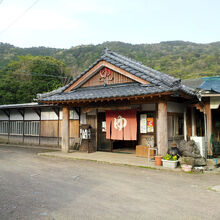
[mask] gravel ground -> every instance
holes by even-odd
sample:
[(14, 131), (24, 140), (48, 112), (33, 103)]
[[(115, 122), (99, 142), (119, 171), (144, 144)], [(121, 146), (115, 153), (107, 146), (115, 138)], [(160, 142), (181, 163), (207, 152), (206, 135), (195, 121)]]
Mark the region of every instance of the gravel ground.
[(40, 219), (130, 219), (220, 219), (220, 193), (214, 189), (219, 189), (220, 181), (220, 174), (188, 174), (180, 172), (164, 171), (155, 170), (123, 166), (119, 166), (89, 161), (69, 160), (54, 158), (49, 158), (37, 156), (37, 153), (46, 151), (41, 149), (35, 149), (4, 146), (0, 146), (0, 219), (25, 219), (31, 220)]

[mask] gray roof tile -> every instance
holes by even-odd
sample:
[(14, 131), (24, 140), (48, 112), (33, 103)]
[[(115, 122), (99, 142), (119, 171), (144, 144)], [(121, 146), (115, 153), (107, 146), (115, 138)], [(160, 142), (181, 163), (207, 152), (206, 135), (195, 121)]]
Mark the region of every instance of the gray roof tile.
[[(194, 90), (186, 86), (182, 85), (181, 80), (175, 78), (167, 74), (157, 71), (145, 66), (139, 62), (106, 49), (104, 55), (91, 66), (83, 72), (67, 85), (51, 92), (44, 94), (38, 96), (39, 100), (45, 101), (54, 100), (68, 100), (75, 99), (73, 100), (85, 99), (98, 98), (113, 97), (133, 95), (141, 95), (153, 93), (158, 93), (168, 91), (180, 90), (188, 94), (195, 96)], [(100, 61), (106, 61), (123, 69), (151, 83), (151, 84), (146, 87), (136, 84), (131, 86), (127, 84), (123, 85), (119, 85), (102, 87), (96, 87), (92, 90), (89, 88), (79, 88), (74, 90), (69, 93), (63, 93), (68, 87), (85, 74), (94, 66)]]

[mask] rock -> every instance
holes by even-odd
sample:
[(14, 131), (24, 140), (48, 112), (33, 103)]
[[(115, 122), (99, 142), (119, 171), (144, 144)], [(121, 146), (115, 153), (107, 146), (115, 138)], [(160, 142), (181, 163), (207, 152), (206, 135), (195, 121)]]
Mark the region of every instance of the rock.
[(195, 161), (195, 159), (191, 157), (181, 157), (180, 156), (179, 161), (181, 165), (183, 164), (192, 165), (192, 167), (194, 167)]
[(181, 155), (187, 157), (199, 158), (201, 157), (199, 149), (195, 142), (195, 141), (192, 140), (187, 142), (184, 140), (182, 140), (179, 145), (178, 147), (180, 154)]
[(205, 158), (201, 158), (203, 157), (199, 158), (195, 158), (195, 166), (206, 166), (206, 162)]

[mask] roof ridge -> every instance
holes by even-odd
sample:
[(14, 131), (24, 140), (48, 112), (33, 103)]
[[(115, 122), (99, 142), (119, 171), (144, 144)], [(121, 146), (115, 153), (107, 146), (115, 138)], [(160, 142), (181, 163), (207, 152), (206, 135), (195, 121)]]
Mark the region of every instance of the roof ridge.
[[(171, 86), (174, 84), (172, 83), (176, 83), (180, 80), (174, 77), (162, 72), (158, 71), (146, 66), (139, 62), (125, 56), (119, 54), (108, 49), (109, 50), (105, 50), (105, 54), (101, 57), (104, 59), (106, 58), (104, 57), (110, 57), (110, 58), (115, 60), (119, 62), (123, 62), (124, 64), (129, 66), (139, 71), (144, 73), (144, 74), (152, 77), (153, 78), (158, 80), (162, 83), (166, 85)], [(162, 79), (164, 78), (160, 78), (162, 77), (155, 74), (156, 73), (162, 74), (171, 80), (173, 82), (165, 81)], [(145, 71), (150, 71), (147, 73), (143, 71)]]

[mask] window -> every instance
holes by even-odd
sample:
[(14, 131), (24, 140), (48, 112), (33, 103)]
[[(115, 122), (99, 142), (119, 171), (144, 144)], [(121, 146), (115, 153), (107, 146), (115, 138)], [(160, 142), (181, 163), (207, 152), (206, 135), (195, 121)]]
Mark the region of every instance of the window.
[(8, 121), (0, 121), (0, 134), (8, 134)]
[(40, 121), (25, 121), (24, 128), (24, 134), (27, 135), (39, 136), (40, 132)]
[(168, 115), (168, 138), (174, 138), (172, 137), (182, 136), (183, 134), (184, 128), (183, 130), (184, 125), (183, 120), (183, 114), (171, 114), (173, 115)]
[(21, 135), (23, 134), (23, 121), (11, 121), (10, 124), (10, 134)]

